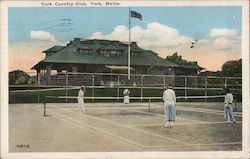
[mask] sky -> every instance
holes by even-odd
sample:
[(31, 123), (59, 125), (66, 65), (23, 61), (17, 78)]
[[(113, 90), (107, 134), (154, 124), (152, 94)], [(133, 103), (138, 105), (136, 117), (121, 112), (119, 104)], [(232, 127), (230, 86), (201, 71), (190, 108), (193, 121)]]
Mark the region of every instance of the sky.
[[(135, 18), (131, 18), (131, 40), (137, 42), (140, 47), (146, 49), (155, 51), (159, 56), (164, 58), (176, 52), (185, 59), (191, 61), (197, 61), (199, 65), (207, 70), (212, 71), (220, 70), (224, 62), (241, 58), (241, 38), (242, 18), (241, 7), (235, 6), (197, 6), (193, 7), (189, 6), (181, 7), (174, 6), (152, 7), (148, 6), (146, 7), (131, 7), (130, 9), (139, 13), (142, 15), (142, 21)], [(31, 7), (29, 8), (9, 8), (8, 14), (9, 14), (8, 22), (9, 26), (9, 66), (10, 71), (20, 69), (29, 72), (31, 67), (44, 58), (43, 51), (55, 45), (64, 45), (76, 37), (84, 39), (102, 39), (128, 41), (129, 7), (80, 7), (58, 8), (54, 7), (48, 8)], [(193, 48), (189, 48), (193, 42), (195, 43)]]

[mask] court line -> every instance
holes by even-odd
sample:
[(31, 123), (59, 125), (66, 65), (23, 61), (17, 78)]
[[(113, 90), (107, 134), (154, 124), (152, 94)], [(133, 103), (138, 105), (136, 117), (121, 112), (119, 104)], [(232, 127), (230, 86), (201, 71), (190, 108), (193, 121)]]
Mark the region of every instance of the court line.
[[(91, 108), (91, 107), (87, 109), (94, 109), (108, 110), (112, 109), (115, 110), (119, 109), (117, 110), (126, 110), (130, 111), (144, 114), (153, 115), (157, 116), (164, 117), (164, 115), (157, 113), (148, 112), (138, 111), (132, 110), (136, 108), (137, 109), (146, 109), (144, 108), (148, 109), (147, 105), (146, 107), (138, 106), (140, 107), (116, 107), (108, 108), (110, 107), (104, 108), (93, 108), (93, 107)], [(177, 118), (184, 120), (194, 122), (198, 122), (198, 123), (201, 121), (185, 118), (177, 116), (179, 117)], [(60, 107), (63, 108), (72, 108), (70, 107)], [(78, 107), (73, 107), (76, 108)]]
[[(162, 146), (143, 146), (137, 143), (136, 143), (137, 145), (135, 146), (139, 147), (138, 145), (142, 146), (140, 148), (144, 149), (161, 148), (181, 147), (199, 146), (214, 146), (225, 145), (229, 145), (242, 144), (242, 142), (238, 142), (224, 143), (218, 143), (200, 144), (190, 144), (186, 142), (181, 141), (181, 142), (186, 144), (181, 145)], [(106, 122), (123, 127), (128, 127), (126, 128), (133, 129), (139, 131), (156, 136), (161, 137), (167, 138), (164, 136), (152, 133), (142, 130), (134, 128), (132, 128), (129, 126), (121, 125), (117, 123), (109, 121), (109, 120), (99, 118), (84, 114), (84, 116), (90, 118), (103, 121)], [(71, 119), (67, 119), (68, 118), (62, 115), (58, 115), (57, 113), (54, 113), (55, 115), (60, 116), (78, 124), (80, 125), (82, 124), (87, 126), (88, 128), (101, 132), (102, 135), (104, 131), (107, 136), (115, 137), (116, 138), (118, 136), (111, 134), (113, 133), (106, 133), (106, 131), (97, 129), (97, 128), (92, 127), (87, 124), (80, 123)], [(226, 123), (224, 122), (208, 122), (211, 123)], [(127, 143), (132, 141), (125, 139)], [(203, 122), (202, 123), (198, 123), (196, 124), (209, 123), (207, 122)], [(69, 110), (67, 110), (65, 111), (71, 112), (73, 112)], [(119, 139), (122, 137), (118, 137)], [(174, 139), (175, 141), (178, 139)], [(169, 139), (168, 137), (167, 139)]]
[[(183, 123), (180, 123), (176, 122), (175, 125), (195, 125), (206, 124), (210, 125), (208, 124), (233, 124), (235, 123), (220, 122), (207, 122), (193, 123), (188, 122), (187, 124), (187, 122)], [(129, 126), (135, 127), (146, 126), (161, 126), (164, 124), (126, 124)], [(241, 121), (237, 121), (237, 123), (243, 123)]]
[(103, 130), (95, 127), (90, 126), (89, 124), (81, 123), (65, 116), (61, 115), (60, 115), (57, 113), (49, 111), (51, 113), (66, 120), (68, 120), (74, 123), (89, 129), (93, 131), (94, 129), (94, 132), (98, 132), (103, 135), (105, 135), (118, 139), (131, 145), (137, 148), (143, 149), (145, 147), (143, 146), (142, 145), (122, 137), (118, 136), (114, 134)]
[[(158, 113), (146, 112), (141, 111), (129, 110), (130, 111), (136, 112), (144, 114), (148, 114), (153, 115), (164, 117), (164, 115)], [(200, 123), (201, 121), (191, 119), (180, 117), (178, 116), (179, 119), (183, 119), (184, 120), (193, 122)], [(164, 118), (164, 120), (165, 120), (165, 119)]]
[[(162, 138), (176, 142), (182, 143), (183, 144), (188, 145), (189, 143), (181, 141), (181, 140), (171, 138), (157, 134), (153, 133), (143, 130), (132, 127), (129, 126), (124, 124), (122, 125), (119, 123), (113, 122), (109, 120), (96, 117), (85, 114), (82, 116), (97, 120), (105, 122), (111, 124), (115, 125), (119, 127), (123, 127), (125, 128), (134, 130), (140, 132), (150, 135)], [(68, 111), (69, 113), (69, 110), (65, 110)], [(71, 110), (70, 112), (72, 112)]]
[[(179, 110), (190, 111), (196, 112), (207, 113), (218, 115), (224, 114), (224, 111), (220, 110), (214, 110), (210, 109), (198, 108), (190, 107), (176, 106), (177, 111), (179, 108)], [(234, 116), (241, 117), (242, 117), (242, 113), (240, 112), (234, 112)], [(159, 109), (162, 108), (158, 105), (156, 105), (156, 107), (153, 108)]]

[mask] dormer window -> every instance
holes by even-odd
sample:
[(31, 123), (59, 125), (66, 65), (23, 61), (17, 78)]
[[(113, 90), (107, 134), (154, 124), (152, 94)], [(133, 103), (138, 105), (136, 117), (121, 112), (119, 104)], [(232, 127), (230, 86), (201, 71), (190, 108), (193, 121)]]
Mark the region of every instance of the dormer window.
[(111, 44), (104, 46), (99, 49), (99, 50), (102, 56), (103, 55), (107, 57), (112, 57), (119, 56), (123, 53), (122, 52), (121, 48), (120, 48), (117, 46)]
[(78, 52), (82, 54), (90, 54), (91, 53), (91, 49), (89, 47), (85, 46), (84, 46), (80, 48), (78, 48)]
[(91, 50), (89, 49), (79, 49), (79, 52), (83, 54), (90, 54), (91, 52)]
[(121, 50), (101, 50), (101, 54), (107, 57), (110, 57), (119, 56), (123, 53), (122, 52)]

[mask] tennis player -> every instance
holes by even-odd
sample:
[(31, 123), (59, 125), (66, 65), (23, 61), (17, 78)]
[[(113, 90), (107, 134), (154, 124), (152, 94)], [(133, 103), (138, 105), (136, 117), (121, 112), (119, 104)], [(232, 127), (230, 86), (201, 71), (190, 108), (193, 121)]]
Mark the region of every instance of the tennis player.
[(165, 127), (172, 127), (176, 118), (176, 98), (175, 91), (171, 88), (173, 88), (172, 85), (168, 85), (166, 90), (164, 91), (163, 96), (164, 105), (165, 121)]
[(232, 118), (232, 120), (235, 124), (236, 123), (233, 112), (232, 103), (233, 105), (233, 96), (231, 92), (227, 87), (225, 90), (226, 96), (225, 94), (224, 107), (224, 117), (227, 118), (227, 122), (230, 123), (230, 119)]
[(129, 89), (126, 88), (123, 92), (124, 96), (124, 104), (129, 104), (130, 103), (129, 99), (129, 95), (130, 93)]
[(80, 110), (80, 113), (85, 113), (85, 109), (84, 100), (83, 96), (84, 98), (85, 88), (84, 86), (81, 86), (79, 91), (78, 94), (78, 102)]

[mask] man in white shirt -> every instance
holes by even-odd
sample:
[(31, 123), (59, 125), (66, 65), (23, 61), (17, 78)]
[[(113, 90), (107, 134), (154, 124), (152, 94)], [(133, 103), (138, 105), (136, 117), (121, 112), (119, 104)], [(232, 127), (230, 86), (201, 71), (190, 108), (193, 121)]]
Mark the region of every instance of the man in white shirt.
[(230, 121), (230, 119), (231, 117), (234, 123), (236, 122), (234, 117), (232, 105), (233, 103), (233, 96), (231, 92), (227, 87), (225, 90), (226, 96), (225, 94), (224, 107), (224, 117), (227, 118), (227, 119), (228, 124)]
[(164, 105), (165, 121), (165, 127), (172, 127), (173, 125), (174, 120), (175, 122), (176, 116), (176, 98), (175, 91), (171, 88), (173, 88), (172, 85), (169, 85), (165, 91), (164, 90), (163, 97)]
[(85, 91), (84, 85), (83, 87), (82, 85), (78, 93), (78, 102), (80, 109), (80, 113), (85, 113), (85, 112), (84, 97), (83, 99)]

